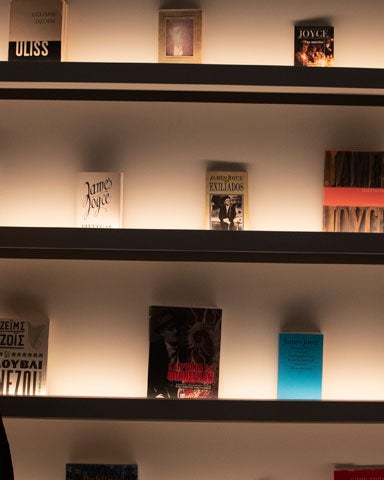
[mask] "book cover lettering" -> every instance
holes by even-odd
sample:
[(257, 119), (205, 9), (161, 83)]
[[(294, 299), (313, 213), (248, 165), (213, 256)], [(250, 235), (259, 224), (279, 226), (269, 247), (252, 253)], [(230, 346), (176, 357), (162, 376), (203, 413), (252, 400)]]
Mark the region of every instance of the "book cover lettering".
[(70, 463), (66, 465), (66, 480), (138, 480), (138, 465), (100, 464), (88, 464)]
[(294, 66), (313, 67), (332, 67), (334, 64), (334, 28), (330, 26), (295, 26), (294, 53)]
[(207, 228), (214, 230), (224, 230), (241, 231), (248, 228), (248, 179), (247, 172), (209, 171), (206, 174), (206, 212)]
[(277, 395), (278, 399), (306, 399), (310, 400), (321, 399), (322, 391), (322, 372), (323, 350), (323, 334), (295, 333), (279, 333), (279, 340), (278, 369), (278, 390)]
[(40, 61), (58, 61), (65, 60), (66, 48), (66, 30), (67, 4), (66, 0), (12, 0), (10, 11), (9, 48), (8, 57), (9, 61), (18, 61), (29, 62)]
[(49, 320), (34, 322), (28, 320), (0, 318), (0, 395), (33, 396), (46, 394), (46, 380), (47, 364), (48, 344), (49, 324)]
[(150, 321), (150, 336), (147, 396), (153, 398), (198, 398), (202, 399), (217, 398), (218, 394), (222, 310), (214, 308), (200, 308), (157, 306), (152, 306), (149, 311)]
[(323, 200), (323, 230), (328, 232), (384, 233), (384, 152), (366, 151), (330, 151), (325, 152)]
[(76, 204), (77, 217), (76, 226), (83, 228), (120, 228), (122, 225), (122, 205), (123, 183), (123, 174), (118, 172), (81, 172), (77, 174), (77, 206)]

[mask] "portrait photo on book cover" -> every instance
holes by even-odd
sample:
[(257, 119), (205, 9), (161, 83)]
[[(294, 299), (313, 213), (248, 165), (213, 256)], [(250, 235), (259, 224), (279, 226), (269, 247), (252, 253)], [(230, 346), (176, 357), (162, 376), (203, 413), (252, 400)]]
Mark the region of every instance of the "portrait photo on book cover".
[(202, 16), (200, 10), (160, 10), (159, 15), (159, 62), (168, 63), (201, 63), (201, 20)]
[(211, 195), (210, 198), (211, 215), (210, 213), (211, 225), (211, 230), (244, 230), (244, 206), (243, 208), (244, 200), (243, 195), (239, 194), (231, 194), (227, 195)]

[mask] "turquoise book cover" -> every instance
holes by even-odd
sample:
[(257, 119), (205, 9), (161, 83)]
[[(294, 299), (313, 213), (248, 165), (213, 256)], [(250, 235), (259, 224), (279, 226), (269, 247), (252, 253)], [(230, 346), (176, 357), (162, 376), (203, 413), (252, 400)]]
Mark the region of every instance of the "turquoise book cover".
[(323, 344), (323, 335), (318, 333), (279, 333), (279, 340), (278, 371), (278, 384), (277, 399), (298, 399), (319, 400), (322, 396)]

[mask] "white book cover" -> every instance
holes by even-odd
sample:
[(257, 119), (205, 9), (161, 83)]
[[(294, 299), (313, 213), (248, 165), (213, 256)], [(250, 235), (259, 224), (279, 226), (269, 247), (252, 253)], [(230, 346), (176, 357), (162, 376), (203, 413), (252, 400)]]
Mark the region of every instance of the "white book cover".
[(36, 323), (29, 320), (5, 318), (0, 318), (0, 395), (34, 396), (46, 394), (46, 381), (49, 327), (49, 321), (40, 320)]
[(67, 12), (68, 6), (66, 0), (11, 0), (10, 12), (9, 47), (8, 57), (9, 61), (40, 61), (58, 61), (65, 60), (66, 56), (66, 34)]
[(77, 175), (77, 200), (76, 205), (77, 217), (76, 226), (82, 228), (120, 228), (122, 225), (122, 205), (123, 183), (123, 173), (119, 172), (79, 172)]

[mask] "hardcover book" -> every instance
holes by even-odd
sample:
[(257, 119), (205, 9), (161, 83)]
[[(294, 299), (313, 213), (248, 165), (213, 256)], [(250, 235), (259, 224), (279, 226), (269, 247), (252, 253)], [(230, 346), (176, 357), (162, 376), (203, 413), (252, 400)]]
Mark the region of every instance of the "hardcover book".
[(226, 230), (241, 231), (248, 228), (248, 177), (247, 172), (240, 171), (236, 172), (220, 171), (208, 171), (206, 175), (206, 210), (207, 228), (214, 230)]
[(279, 333), (279, 340), (278, 369), (278, 390), (277, 395), (278, 399), (305, 399), (312, 400), (321, 399), (322, 391), (322, 374), (323, 352), (323, 335), (315, 333)]
[(327, 232), (339, 232), (384, 233), (384, 152), (366, 151), (326, 151), (324, 170), (323, 208), (323, 230)]
[(66, 40), (66, 32), (67, 4), (66, 0), (11, 0), (10, 12), (9, 47), (8, 59), (11, 61), (58, 61), (65, 60)]
[(294, 66), (315, 67), (332, 67), (334, 64), (334, 27), (328, 26), (324, 26), (320, 27), (316, 26), (295, 26), (294, 53)]
[(80, 464), (70, 463), (66, 465), (66, 480), (138, 480), (138, 466), (136, 465), (101, 464)]
[(150, 323), (150, 337), (148, 375), (148, 388), (147, 395), (151, 398), (187, 398), (210, 399), (218, 397), (219, 370), (222, 309), (160, 306), (151, 306), (149, 311)]
[(27, 320), (0, 318), (0, 395), (6, 395), (27, 396), (44, 395), (46, 392), (46, 380), (49, 326), (49, 321), (32, 322)]
[(77, 203), (76, 207), (77, 215), (77, 226), (84, 228), (120, 228), (122, 225), (122, 206), (123, 184), (123, 173), (115, 172), (79, 172), (77, 175)]
[(342, 469), (334, 470), (333, 479), (336, 480), (384, 480), (384, 468), (356, 468), (350, 469)]

